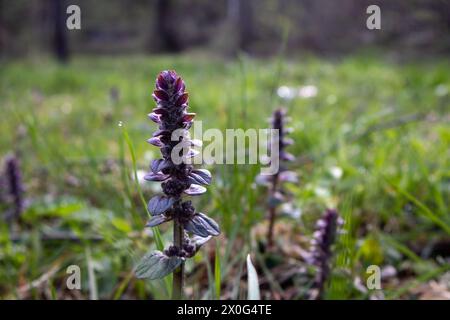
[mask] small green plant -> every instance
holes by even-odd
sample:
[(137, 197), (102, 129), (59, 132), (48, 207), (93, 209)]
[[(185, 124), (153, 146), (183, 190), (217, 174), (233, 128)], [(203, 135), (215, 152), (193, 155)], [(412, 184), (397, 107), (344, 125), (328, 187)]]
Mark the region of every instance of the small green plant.
[[(188, 131), (192, 124), (195, 113), (188, 113), (188, 94), (185, 90), (184, 80), (173, 71), (162, 71), (156, 79), (156, 88), (153, 93), (153, 97), (157, 105), (149, 115), (150, 119), (159, 125), (158, 129), (148, 141), (151, 144), (160, 148), (162, 158), (153, 160), (151, 164), (151, 172), (145, 176), (145, 180), (162, 182), (162, 189), (165, 195), (157, 195), (150, 199), (148, 206), (149, 211), (153, 217), (145, 226), (152, 227), (173, 220), (173, 244), (163, 252), (155, 251), (145, 255), (135, 269), (136, 277), (141, 278), (156, 279), (164, 277), (173, 272), (173, 286), (172, 295), (174, 299), (181, 299), (183, 295), (184, 267), (185, 259), (193, 257), (200, 247), (212, 237), (219, 235), (220, 231), (218, 224), (204, 214), (196, 211), (191, 201), (183, 201), (182, 194), (196, 196), (205, 193), (207, 189), (202, 185), (209, 185), (211, 181), (211, 175), (209, 171), (204, 169), (194, 169), (189, 160), (197, 154), (191, 147), (196, 143), (189, 138)], [(191, 240), (189, 233), (195, 235)]]

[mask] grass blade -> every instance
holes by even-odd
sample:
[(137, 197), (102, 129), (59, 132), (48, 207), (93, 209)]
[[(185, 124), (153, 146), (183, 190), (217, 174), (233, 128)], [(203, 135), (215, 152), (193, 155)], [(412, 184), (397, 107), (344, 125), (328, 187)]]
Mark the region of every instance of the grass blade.
[(390, 186), (392, 186), (396, 192), (403, 196), (413, 203), (417, 207), (422, 214), (424, 216), (441, 228), (448, 234), (450, 235), (450, 226), (443, 220), (437, 215), (431, 211), (428, 207), (415, 197), (395, 184), (387, 180)]
[(221, 272), (220, 253), (220, 249), (218, 241), (216, 241), (215, 264), (215, 289), (216, 299), (220, 300), (221, 292)]
[[(135, 150), (131, 140), (127, 131), (124, 125), (122, 123), (122, 129), (123, 137), (129, 149), (132, 161), (133, 172), (135, 184), (139, 194), (139, 196), (148, 216), (151, 217), (151, 215), (149, 211), (141, 188), (139, 184), (139, 178), (138, 180), (137, 170)], [(153, 227), (152, 229), (157, 249), (161, 251), (164, 250), (164, 242), (158, 227)], [(164, 280), (169, 297), (171, 294), (171, 285), (170, 276), (165, 276)]]

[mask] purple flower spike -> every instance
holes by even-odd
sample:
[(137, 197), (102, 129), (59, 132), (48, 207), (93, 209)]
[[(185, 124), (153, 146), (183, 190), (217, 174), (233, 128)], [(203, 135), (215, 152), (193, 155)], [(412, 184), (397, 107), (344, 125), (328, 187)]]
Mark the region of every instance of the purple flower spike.
[(338, 229), (343, 222), (336, 209), (327, 209), (322, 218), (317, 221), (316, 226), (316, 230), (313, 235), (313, 239), (311, 241), (310, 263), (316, 266), (317, 270), (315, 282), (315, 286), (317, 290), (315, 298), (321, 299), (323, 295), (323, 291), (330, 272), (330, 262), (332, 255), (332, 247), (335, 241)]
[[(185, 84), (175, 71), (163, 71), (157, 76), (155, 89), (152, 96), (157, 105), (149, 115), (150, 120), (158, 124), (158, 129), (147, 141), (160, 149), (162, 158), (153, 160), (150, 166), (151, 172), (144, 177), (145, 180), (161, 182), (163, 196), (155, 196), (149, 201), (148, 208), (152, 217), (146, 226), (153, 227), (172, 220), (174, 224), (174, 244), (162, 252), (157, 252), (145, 257), (137, 268), (136, 275), (140, 278), (160, 278), (174, 271), (174, 280), (180, 282), (182, 272), (178, 273), (178, 267), (183, 268), (184, 259), (193, 256), (200, 246), (212, 236), (217, 236), (220, 232), (218, 224), (213, 220), (202, 213), (197, 212), (190, 201), (183, 201), (183, 195), (196, 196), (203, 194), (207, 191), (204, 185), (209, 185), (211, 181), (211, 175), (209, 171), (204, 169), (194, 169), (191, 164), (172, 160), (172, 150), (180, 142), (184, 147), (180, 158), (185, 159), (193, 157), (199, 152), (191, 148), (202, 142), (189, 140), (188, 130), (192, 124), (196, 114), (187, 112), (189, 101), (189, 96), (185, 89)], [(191, 241), (187, 235), (188, 233), (206, 238), (202, 241)], [(172, 134), (177, 131), (178, 141), (171, 141)]]
[(13, 205), (12, 211), (8, 218), (16, 220), (20, 218), (20, 216), (24, 209), (24, 197), (23, 199), (24, 188), (22, 182), (22, 176), (20, 168), (20, 164), (18, 158), (12, 155), (8, 156), (6, 160), (5, 175), (7, 187), (11, 201)]
[(286, 147), (293, 144), (293, 140), (286, 137), (286, 135), (290, 130), (284, 126), (288, 122), (285, 109), (279, 108), (274, 111), (271, 119), (272, 129), (278, 130), (278, 141), (273, 142), (278, 143), (279, 151), (278, 159), (279, 167), (278, 172), (272, 175), (261, 175), (257, 176), (256, 181), (257, 184), (265, 186), (269, 189), (268, 201), (269, 221), (269, 225), (267, 237), (269, 247), (273, 247), (273, 231), (277, 212), (277, 207), (290, 199), (284, 195), (287, 193), (283, 188), (282, 184), (285, 182), (298, 183), (297, 174), (292, 171), (288, 171), (286, 167), (286, 162), (290, 162), (295, 160), (294, 156), (286, 151)]

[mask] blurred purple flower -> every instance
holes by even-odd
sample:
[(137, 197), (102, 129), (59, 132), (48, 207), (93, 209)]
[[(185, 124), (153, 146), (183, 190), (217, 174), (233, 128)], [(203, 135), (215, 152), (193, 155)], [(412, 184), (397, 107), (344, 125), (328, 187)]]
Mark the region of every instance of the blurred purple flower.
[(330, 272), (330, 261), (332, 257), (332, 247), (335, 242), (338, 229), (343, 222), (336, 209), (327, 209), (323, 216), (316, 223), (316, 230), (313, 235), (313, 239), (311, 241), (311, 254), (309, 262), (317, 267), (317, 270), (315, 282), (315, 287), (317, 290), (317, 299), (321, 299), (323, 295), (323, 291)]
[(22, 182), (22, 177), (20, 167), (20, 163), (17, 157), (12, 155), (7, 157), (5, 165), (5, 178), (7, 186), (10, 199), (13, 204), (13, 208), (12, 213), (10, 218), (17, 220), (20, 216), (24, 209), (24, 201), (23, 197), (24, 189)]
[(278, 108), (273, 113), (271, 121), (272, 129), (278, 130), (278, 141), (277, 141), (279, 148), (279, 171), (273, 175), (258, 175), (256, 178), (256, 183), (265, 186), (269, 188), (268, 204), (269, 212), (268, 245), (270, 248), (273, 244), (273, 232), (276, 215), (276, 208), (288, 199), (285, 195), (285, 192), (282, 187), (282, 183), (285, 182), (298, 183), (298, 178), (296, 173), (292, 171), (288, 171), (286, 167), (286, 162), (294, 161), (295, 157), (286, 151), (286, 147), (293, 144), (293, 140), (285, 136), (292, 130), (290, 128), (286, 128), (286, 124), (289, 120), (286, 116), (286, 110), (282, 108)]

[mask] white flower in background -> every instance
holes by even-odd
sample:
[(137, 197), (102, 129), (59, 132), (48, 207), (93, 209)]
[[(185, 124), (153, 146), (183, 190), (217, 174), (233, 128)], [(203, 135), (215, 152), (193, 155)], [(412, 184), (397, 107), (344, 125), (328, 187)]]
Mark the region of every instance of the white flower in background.
[(304, 99), (311, 98), (317, 96), (318, 92), (318, 88), (316, 86), (312, 85), (305, 85), (307, 86), (302, 86), (297, 88), (285, 86), (280, 86), (277, 90), (277, 95), (281, 98), (287, 100), (291, 100), (297, 97), (304, 98)]
[(302, 214), (302, 210), (294, 205), (293, 203), (289, 202), (288, 203), (284, 203), (281, 207), (281, 209), (280, 211), (285, 214), (286, 214), (295, 219), (299, 219), (300, 218)]
[(337, 180), (338, 180), (342, 177), (343, 173), (343, 169), (337, 166), (333, 166), (329, 168), (329, 173), (330, 171), (331, 176)]
[(280, 98), (288, 100), (290, 100), (294, 98), (296, 94), (294, 89), (290, 87), (286, 86), (280, 86), (277, 90), (277, 94)]
[(436, 86), (435, 91), (435, 95), (441, 97), (442, 97), (448, 94), (448, 89), (444, 84), (440, 84)]
[[(139, 184), (142, 185), (144, 184), (146, 180), (144, 178), (147, 173), (146, 171), (142, 170), (137, 170), (136, 173)], [(132, 177), (133, 181), (135, 178), (135, 177), (133, 174)]]
[(314, 190), (316, 196), (323, 198), (328, 198), (330, 197), (330, 193), (328, 189), (320, 186), (317, 186)]
[(310, 98), (315, 97), (318, 93), (318, 89), (316, 86), (312, 85), (305, 85), (307, 86), (300, 87), (298, 92), (298, 96), (302, 98)]

